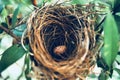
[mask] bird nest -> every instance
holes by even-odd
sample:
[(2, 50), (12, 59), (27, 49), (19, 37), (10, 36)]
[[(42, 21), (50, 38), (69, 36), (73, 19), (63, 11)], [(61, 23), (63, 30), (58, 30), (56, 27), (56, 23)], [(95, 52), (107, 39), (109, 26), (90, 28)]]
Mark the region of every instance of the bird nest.
[(53, 5), (51, 5), (40, 8), (33, 11), (27, 23), (27, 34), (29, 38), (29, 42), (31, 47), (31, 49), (34, 54), (35, 59), (37, 62), (42, 74), (39, 74), (40, 77), (41, 75), (45, 78), (41, 77), (41, 79), (46, 80), (46, 79), (51, 80), (66, 80), (66, 79), (70, 80), (74, 80), (77, 78), (84, 79), (90, 72), (95, 63), (94, 59), (95, 55), (93, 49), (95, 46), (95, 37), (93, 20), (90, 17), (91, 13), (89, 12), (84, 11), (81, 7), (73, 5), (68, 6), (60, 4), (52, 6)]

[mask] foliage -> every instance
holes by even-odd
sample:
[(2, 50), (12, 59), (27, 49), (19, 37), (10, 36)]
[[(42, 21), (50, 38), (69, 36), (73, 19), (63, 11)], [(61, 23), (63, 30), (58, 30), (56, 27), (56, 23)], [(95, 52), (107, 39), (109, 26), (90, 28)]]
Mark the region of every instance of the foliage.
[(104, 23), (104, 54), (102, 54), (102, 56), (105, 61), (109, 67), (110, 69), (111, 67), (111, 66), (113, 63), (117, 55), (118, 49), (118, 45), (119, 47), (118, 43), (119, 39), (117, 26), (115, 21), (112, 15), (110, 14), (112, 13), (108, 13), (106, 19)]
[[(17, 45), (13, 45), (13, 46), (7, 49), (2, 56), (0, 63), (1, 67), (0, 65), (0, 73), (4, 70), (9, 66), (15, 62), (19, 59), (24, 55), (26, 51), (21, 47), (23, 46)], [(14, 51), (14, 52), (13, 53), (13, 51)]]
[[(72, 0), (68, 1), (72, 4), (82, 5), (93, 4), (94, 4), (93, 9), (94, 11), (95, 9), (98, 13), (99, 18), (96, 21), (96, 26), (95, 30), (101, 35), (96, 38), (97, 42), (96, 40), (97, 43), (100, 42), (102, 35), (103, 37), (101, 44), (103, 43), (102, 47), (100, 49), (101, 54), (99, 54), (99, 57), (97, 61), (98, 66), (102, 68), (102, 71), (99, 77), (98, 76), (99, 80), (105, 80), (109, 78), (107, 77), (112, 77), (113, 72), (114, 70), (118, 72), (120, 76), (120, 69), (115, 67), (113, 64), (116, 62), (120, 65), (120, 61), (118, 59), (118, 52), (120, 52), (118, 49), (120, 48), (120, 8), (120, 0)], [(12, 42), (15, 44), (9, 48), (3, 53), (2, 52), (2, 57), (0, 61), (0, 73), (10, 66), (10, 65), (14, 63), (18, 60), (24, 55), (25, 55), (25, 65), (27, 65), (27, 67), (25, 71), (24, 71), (26, 75), (30, 72), (31, 69), (30, 64), (30, 55), (25, 53), (30, 52), (28, 51), (26, 52), (24, 48), (23, 50), (23, 45), (21, 45), (19, 38), (19, 37), (21, 38), (25, 28), (26, 28), (26, 20), (30, 13), (31, 12), (33, 11), (35, 7), (33, 3), (34, 0), (1, 0), (0, 3), (0, 34), (4, 33), (4, 31), (8, 34), (12, 36), (16, 41)], [(35, 6), (42, 7), (40, 6), (48, 2), (52, 2), (52, 0), (35, 0), (37, 1), (37, 5)], [(27, 41), (25, 44), (28, 46)], [(29, 78), (26, 76), (27, 79), (31, 79)], [(120, 59), (120, 56), (119, 57)]]

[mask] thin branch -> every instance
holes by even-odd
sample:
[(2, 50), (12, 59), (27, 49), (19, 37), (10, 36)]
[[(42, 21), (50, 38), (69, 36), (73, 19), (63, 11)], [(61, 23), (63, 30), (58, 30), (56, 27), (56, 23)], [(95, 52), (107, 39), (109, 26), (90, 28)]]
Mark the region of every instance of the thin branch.
[(18, 37), (14, 34), (13, 33), (12, 31), (8, 29), (3, 26), (0, 26), (0, 29), (4, 30), (5, 32), (11, 36), (16, 39), (17, 42), (20, 42), (20, 38)]
[(105, 20), (106, 19), (106, 15), (105, 14), (98, 25), (97, 25), (95, 30), (99, 30), (98, 29), (102, 24)]
[(24, 43), (24, 37), (27, 32), (27, 29), (25, 29), (22, 35), (21, 42), (21, 44), (25, 51), (29, 51), (28, 50), (25, 46)]

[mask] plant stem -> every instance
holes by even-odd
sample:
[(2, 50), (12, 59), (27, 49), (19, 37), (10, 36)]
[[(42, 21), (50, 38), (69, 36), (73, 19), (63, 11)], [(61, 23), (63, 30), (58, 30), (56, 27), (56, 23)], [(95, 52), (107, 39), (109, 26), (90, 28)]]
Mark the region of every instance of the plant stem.
[(0, 29), (4, 30), (4, 31), (15, 39), (16, 39), (17, 42), (20, 42), (20, 38), (18, 37), (14, 34), (13, 33), (12, 31), (8, 29), (3, 26), (0, 26)]

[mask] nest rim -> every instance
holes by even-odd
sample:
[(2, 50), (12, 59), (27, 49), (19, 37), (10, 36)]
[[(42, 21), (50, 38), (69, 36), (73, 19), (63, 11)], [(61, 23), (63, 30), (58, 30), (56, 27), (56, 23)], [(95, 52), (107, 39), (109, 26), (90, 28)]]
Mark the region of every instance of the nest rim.
[[(94, 53), (90, 51), (89, 48), (89, 40), (90, 40), (89, 38), (90, 36), (94, 43), (94, 37), (92, 37), (88, 34), (91, 33), (95, 36), (93, 32), (92, 31), (94, 30), (89, 30), (89, 26), (84, 28), (83, 29), (85, 37), (86, 35), (85, 40), (86, 38), (85, 43), (87, 44), (84, 44), (85, 48), (82, 48), (84, 47), (80, 45), (76, 45), (78, 46), (77, 49), (79, 46), (79, 51), (78, 48), (76, 52), (76, 49), (73, 53), (77, 52), (80, 53), (80, 52), (85, 54), (81, 56), (81, 54), (77, 54), (77, 56), (75, 56), (67, 60), (59, 61), (55, 61), (49, 54), (48, 56), (49, 51), (47, 51), (45, 45), (43, 40), (42, 42), (42, 37), (40, 35), (40, 30), (42, 30), (42, 25), (41, 25), (34, 27), (33, 28), (33, 24), (34, 24), (36, 23), (31, 23), (35, 17), (40, 11), (44, 9), (47, 13), (47, 9), (48, 11), (50, 7), (51, 9), (51, 6), (48, 6), (46, 9), (42, 8), (39, 9), (34, 11), (31, 15), (31, 16), (28, 21), (27, 33), (30, 41), (30, 45), (33, 51), (35, 58), (39, 64), (42, 64), (42, 66), (48, 69), (49, 69), (50, 73), (46, 72), (46, 70), (42, 70), (43, 72), (44, 73), (51, 77), (52, 78), (58, 78), (58, 79), (62, 77), (67, 78), (69, 78), (74, 75), (74, 78), (78, 77), (83, 78), (82, 76), (86, 76), (87, 75), (90, 70), (91, 72), (91, 63), (94, 63), (89, 61), (92, 60), (90, 58), (92, 57), (93, 58)], [(81, 75), (79, 75), (81, 71), (82, 72), (85, 71), (89, 71), (87, 73), (83, 73), (81, 77)], [(43, 12), (44, 13), (41, 12), (42, 15), (43, 13), (43, 16), (40, 18), (45, 18), (45, 13)], [(88, 64), (87, 69), (83, 62), (86, 62)], [(67, 8), (69, 9), (67, 5), (67, 7), (59, 5), (59, 6), (56, 7), (60, 7)], [(77, 13), (78, 15), (82, 15), (83, 14), (78, 14), (78, 11)], [(37, 40), (31, 40), (35, 38)], [(55, 73), (58, 72), (59, 74), (59, 75)], [(82, 69), (81, 66), (85, 68)], [(73, 16), (73, 14), (69, 14)], [(46, 55), (46, 56), (43, 55), (47, 54)], [(70, 9), (72, 8), (71, 6)], [(90, 25), (89, 22), (88, 24)], [(75, 14), (74, 16), (76, 16)], [(38, 48), (39, 46), (39, 50)], [(86, 61), (87, 59), (88, 61)], [(41, 22), (42, 24), (42, 21)], [(44, 44), (41, 44), (42, 43)], [(94, 48), (94, 45), (93, 46)]]

